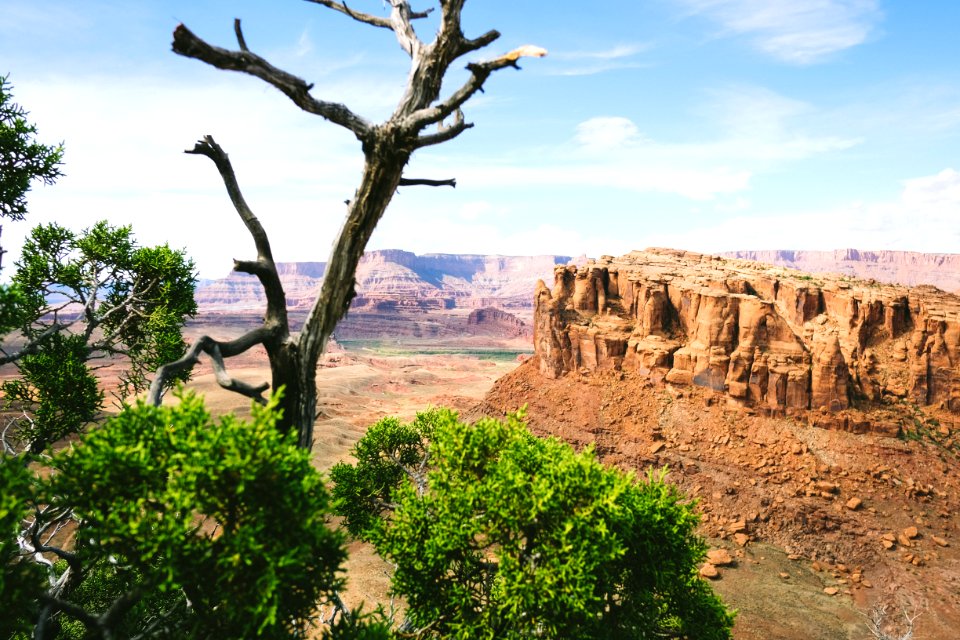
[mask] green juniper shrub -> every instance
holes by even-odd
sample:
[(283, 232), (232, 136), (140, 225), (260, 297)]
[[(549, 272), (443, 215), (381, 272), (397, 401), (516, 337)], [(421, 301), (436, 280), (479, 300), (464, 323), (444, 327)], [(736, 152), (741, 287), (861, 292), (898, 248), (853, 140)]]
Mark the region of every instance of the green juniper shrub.
[(391, 589), (409, 605), (407, 626), (430, 638), (641, 638), (670, 637), (709, 640), (729, 638), (733, 617), (696, 571), (706, 552), (705, 542), (694, 533), (698, 518), (693, 506), (665, 478), (664, 470), (641, 479), (599, 463), (591, 449), (578, 453), (560, 440), (536, 438), (527, 430), (522, 411), (501, 421), (485, 418), (470, 426), (449, 410), (439, 409), (420, 414), (409, 425), (389, 417), (372, 426), (354, 449), (357, 464), (339, 463), (332, 471), (334, 505), (352, 535), (372, 543), (382, 557), (395, 566)]
[(342, 583), (338, 573), (345, 556), (341, 536), (325, 524), (330, 502), (322, 477), (311, 465), (310, 454), (277, 430), (277, 395), (265, 407), (254, 404), (249, 424), (229, 414), (215, 422), (197, 396), (183, 392), (174, 406), (154, 407), (140, 404), (117, 415), (83, 438), (81, 444), (54, 459), (58, 470), (49, 487), (49, 501), (72, 506), (81, 523), (76, 551), (84, 566), (97, 568), (87, 576), (102, 583), (87, 591), (76, 590), (79, 605), (100, 611), (122, 591), (142, 594), (147, 609), (132, 609), (123, 624), (143, 624), (145, 614), (159, 616), (158, 610), (183, 601), (183, 614), (177, 616), (179, 638), (300, 638), (318, 606), (329, 600)]
[(89, 362), (100, 358), (121, 356), (125, 366), (121, 378), (120, 396), (147, 388), (149, 374), (162, 364), (179, 358), (187, 348), (180, 332), (187, 318), (196, 314), (194, 265), (185, 255), (166, 246), (137, 247), (130, 227), (116, 227), (102, 221), (78, 234), (54, 223), (35, 227), (26, 240), (9, 289), (4, 293), (16, 303), (16, 310), (6, 313), (29, 345), (15, 362), (20, 376), (2, 383), (5, 407), (25, 411), (28, 416), (19, 435), (36, 454), (63, 436), (76, 432), (96, 418), (105, 400)]
[(25, 556), (17, 543), (17, 536), (21, 530), (21, 523), (29, 514), (30, 503), (35, 490), (35, 478), (20, 459), (0, 454), (0, 561), (3, 569), (0, 573), (0, 601), (3, 612), (0, 616), (0, 638), (8, 638), (19, 632), (25, 633), (31, 629), (31, 621), (37, 614), (39, 597), (46, 586), (42, 567)]

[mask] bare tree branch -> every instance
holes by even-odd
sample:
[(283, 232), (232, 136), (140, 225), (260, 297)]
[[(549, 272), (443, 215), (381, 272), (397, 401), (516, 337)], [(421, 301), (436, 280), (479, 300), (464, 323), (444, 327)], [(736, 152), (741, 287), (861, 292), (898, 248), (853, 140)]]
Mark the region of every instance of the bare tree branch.
[(916, 619), (922, 614), (924, 607), (918, 605), (914, 602), (901, 599), (900, 608), (903, 618), (903, 622), (896, 622), (889, 613), (889, 604), (878, 600), (865, 615), (866, 620), (866, 625), (871, 634), (878, 640), (911, 640), (914, 636)]
[(392, 6), (391, 17), (391, 24), (401, 48), (416, 61), (418, 57), (423, 44), (417, 35), (412, 23), (413, 15), (407, 0), (390, 0)]
[(20, 452), (13, 446), (9, 442), (7, 438), (7, 434), (10, 429), (22, 421), (25, 421), (32, 424), (33, 422), (32, 418), (24, 411), (23, 411), (21, 416), (12, 417), (9, 419), (0, 436), (0, 443), (2, 443), (3, 453), (4, 455), (15, 456), (19, 455)]
[(266, 405), (266, 400), (262, 395), (269, 387), (269, 383), (265, 382), (258, 385), (252, 385), (232, 378), (227, 374), (222, 356), (218, 344), (213, 344), (209, 353), (213, 366), (217, 382), (224, 389), (236, 392), (256, 400), (259, 404)]
[(458, 57), (487, 46), (499, 38), (501, 34), (496, 30), (491, 30), (475, 39), (463, 39), (460, 45)]
[(16, 352), (8, 354), (4, 350), (2, 356), (0, 356), (0, 365), (11, 363), (19, 360), (28, 355), (36, 354), (39, 350), (45, 340), (54, 334), (69, 327), (73, 323), (63, 324), (55, 321), (43, 330), (40, 334), (29, 340), (27, 344)]
[(238, 44), (242, 52), (249, 52), (243, 33), (242, 34), (241, 22), (239, 18), (234, 19), (234, 29)]
[(140, 600), (143, 594), (143, 590), (139, 587), (135, 587), (115, 600), (111, 605), (97, 620), (98, 626), (105, 631), (109, 631), (122, 620), (123, 616)]
[(421, 109), (409, 115), (407, 124), (412, 128), (419, 130), (430, 124), (438, 123), (462, 107), (476, 92), (481, 91), (486, 80), (493, 72), (508, 67), (519, 68), (517, 61), (522, 57), (542, 57), (546, 55), (546, 50), (530, 45), (525, 45), (490, 61), (468, 64), (466, 68), (471, 72), (470, 78), (456, 91), (444, 101), (434, 106)]
[(219, 171), (230, 198), (242, 221), (253, 238), (257, 251), (257, 262), (235, 261), (235, 269), (256, 275), (264, 288), (267, 299), (267, 317), (287, 328), (287, 314), (285, 294), (277, 272), (268, 236), (261, 223), (247, 204), (243, 196), (228, 156), (209, 134), (195, 144), (193, 149), (185, 153), (203, 155), (212, 160)]
[(401, 178), (398, 186), (445, 186), (456, 187), (456, 179), (437, 180), (427, 179), (419, 179)]
[(421, 135), (417, 138), (416, 143), (417, 148), (438, 144), (451, 140), (458, 136), (464, 131), (475, 126), (471, 123), (461, 121), (448, 127), (440, 129), (437, 133)]
[[(393, 30), (402, 48), (411, 56), (411, 67), (405, 91), (391, 117), (375, 127), (340, 104), (317, 101), (308, 94), (311, 87), (299, 78), (278, 69), (248, 50), (238, 23), (234, 25), (241, 51), (228, 51), (205, 43), (181, 24), (174, 33), (173, 51), (223, 69), (241, 71), (260, 78), (282, 90), (303, 110), (320, 115), (353, 131), (362, 144), (365, 161), (359, 187), (347, 202), (347, 218), (333, 245), (320, 292), (298, 334), (291, 334), (285, 322), (278, 321), (282, 297), (268, 294), (268, 309), (261, 338), (270, 361), (273, 389), (283, 386), (281, 429), (297, 428), (301, 447), (310, 447), (317, 413), (316, 366), (338, 321), (345, 315), (355, 294), (355, 271), (367, 244), (398, 187), (412, 185), (455, 186), (455, 180), (404, 179), (403, 172), (415, 149), (451, 140), (473, 125), (466, 123), (459, 108), (481, 88), (491, 73), (507, 66), (517, 67), (519, 57), (545, 55), (545, 50), (531, 46), (522, 47), (493, 60), (468, 64), (469, 80), (444, 101), (439, 100), (444, 78), (454, 61), (465, 54), (487, 46), (500, 36), (492, 30), (474, 39), (465, 39), (460, 25), (464, 0), (441, 0), (440, 28), (433, 42), (424, 45), (415, 32), (412, 22), (430, 13), (412, 11), (409, 0), (390, 0), (390, 19), (352, 10), (344, 0), (308, 0), (371, 26)], [(208, 136), (191, 151), (211, 157), (217, 164), (234, 204), (246, 224), (248, 217), (225, 154)], [(191, 367), (201, 352), (209, 353), (219, 367), (213, 346), (219, 344), (221, 358), (230, 357), (224, 345), (204, 336), (205, 345), (196, 344), (166, 375), (159, 371), (151, 391), (151, 401), (158, 402), (167, 375)], [(258, 244), (258, 260), (235, 261), (235, 270), (257, 275), (266, 289), (277, 271), (271, 259), (266, 261)], [(453, 124), (424, 135), (425, 127), (439, 123), (455, 113)], [(237, 387), (224, 372), (221, 384)], [(262, 232), (248, 225), (255, 237)], [(261, 389), (247, 385), (246, 391)]]
[(361, 12), (355, 11), (346, 6), (346, 3), (335, 2), (334, 0), (306, 0), (309, 2), (327, 7), (344, 14), (360, 22), (374, 26), (389, 29), (393, 28), (389, 19)]
[[(206, 353), (211, 356), (215, 349), (219, 352), (222, 366), (222, 357), (230, 357), (244, 352), (258, 344), (263, 344), (272, 337), (273, 331), (266, 327), (259, 327), (232, 341), (222, 342), (205, 335), (197, 339), (180, 359), (163, 365), (159, 367), (147, 395), (147, 402), (156, 406), (160, 405), (167, 385), (172, 378), (179, 373), (192, 369), (199, 361), (200, 353)], [(246, 394), (245, 391), (260, 389), (260, 393), (267, 388), (261, 385), (256, 387), (233, 381), (224, 373), (224, 380), (229, 385), (227, 389)], [(218, 384), (221, 380), (221, 376), (217, 375)]]
[[(82, 574), (82, 567), (78, 556), (74, 553), (46, 544), (41, 541), (41, 520), (46, 514), (49, 507), (43, 510), (37, 509), (35, 518), (30, 530), (30, 540), (34, 553), (51, 553), (63, 560), (70, 566), (72, 570), (78, 574)], [(69, 513), (61, 515), (59, 519), (69, 517)]]
[(52, 637), (56, 633), (50, 623), (55, 614), (62, 611), (75, 618), (85, 625), (88, 630), (95, 633), (101, 631), (97, 618), (89, 613), (81, 607), (68, 601), (63, 600), (49, 594), (43, 594), (39, 597), (45, 604), (34, 631), (34, 639), (39, 640), (45, 640)]
[(260, 78), (278, 89), (286, 95), (303, 110), (321, 116), (330, 121), (351, 130), (360, 140), (366, 139), (371, 127), (369, 122), (357, 115), (343, 104), (318, 100), (309, 94), (312, 87), (302, 79), (275, 67), (258, 55), (247, 50), (231, 51), (210, 45), (195, 35), (185, 25), (181, 24), (174, 30), (173, 51), (179, 55), (200, 60), (220, 69), (238, 71)]

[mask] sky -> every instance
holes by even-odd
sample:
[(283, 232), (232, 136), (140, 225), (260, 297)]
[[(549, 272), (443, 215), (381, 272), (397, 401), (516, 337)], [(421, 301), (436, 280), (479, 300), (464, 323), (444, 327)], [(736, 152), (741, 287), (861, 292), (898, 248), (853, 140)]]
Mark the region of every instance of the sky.
[[(882, 249), (960, 253), (960, 53), (960, 3), (953, 0), (609, 0), (596, 1), (468, 0), (464, 12), (464, 32), (471, 38), (496, 27), (502, 38), (462, 62), (492, 58), (525, 43), (544, 47), (550, 54), (495, 73), (463, 112), (476, 125), (453, 141), (416, 152), (406, 176), (456, 180), (457, 188), (410, 187), (399, 190), (368, 246), (428, 253), (615, 255), (656, 245), (706, 252), (754, 249)], [(246, 198), (267, 229), (278, 261), (326, 261), (363, 167), (359, 144), (349, 131), (300, 110), (278, 91), (253, 77), (216, 69), (170, 52), (171, 31), (181, 22), (209, 43), (236, 50), (232, 19), (241, 18), (248, 47), (278, 67), (314, 83), (313, 96), (342, 103), (374, 122), (387, 118), (403, 90), (410, 61), (389, 31), (364, 25), (319, 5), (302, 1), (0, 0), (0, 72), (9, 74), (15, 101), (27, 108), (42, 141), (65, 143), (65, 176), (55, 185), (33, 187), (27, 222), (4, 222), (2, 240), (10, 266), (31, 224), (53, 221), (80, 230), (101, 219), (132, 226), (140, 244), (184, 247), (207, 279), (227, 275), (234, 259), (250, 259), (255, 251), (210, 160), (181, 153), (206, 133), (213, 136), (230, 155)], [(384, 0), (352, 0), (351, 7), (386, 16)], [(434, 18), (416, 22), (421, 40), (433, 40)], [(444, 85), (450, 92), (467, 77), (459, 64)]]

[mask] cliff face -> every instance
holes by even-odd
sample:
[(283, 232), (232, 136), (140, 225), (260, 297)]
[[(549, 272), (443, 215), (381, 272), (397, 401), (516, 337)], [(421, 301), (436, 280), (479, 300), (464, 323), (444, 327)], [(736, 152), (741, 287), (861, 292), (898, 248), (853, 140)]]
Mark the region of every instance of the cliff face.
[[(370, 251), (361, 258), (356, 275), (357, 295), (351, 307), (355, 311), (388, 312), (399, 310), (438, 310), (458, 308), (481, 308), (491, 306), (529, 311), (531, 306), (529, 293), (539, 279), (550, 277), (555, 266), (569, 262), (571, 258), (564, 256), (539, 256), (527, 257), (433, 254), (421, 255), (399, 250)], [(255, 277), (246, 274), (232, 273), (225, 278), (207, 283), (199, 288), (196, 295), (199, 306), (205, 311), (235, 312), (262, 311), (266, 304), (262, 289)], [(278, 263), (278, 270), (291, 310), (307, 310), (312, 303), (321, 285), (326, 263)]]
[(724, 257), (750, 260), (817, 273), (839, 273), (862, 279), (875, 279), (882, 282), (913, 286), (925, 284), (935, 286), (943, 290), (960, 293), (960, 254), (940, 254), (897, 251), (867, 251), (851, 249), (832, 251), (791, 251), (781, 250), (759, 251), (741, 251), (719, 254)]
[(579, 370), (629, 369), (679, 385), (699, 385), (725, 394), (731, 403), (778, 412), (812, 409), (843, 410), (855, 401), (877, 402), (886, 397), (911, 399), (921, 405), (935, 404), (960, 414), (960, 298), (929, 287), (909, 288), (834, 276), (817, 277), (751, 262), (670, 250), (653, 249), (616, 258), (605, 257), (581, 267), (556, 267), (553, 290), (540, 282), (535, 295), (534, 340), (542, 374), (555, 378)]
[(467, 318), (467, 325), (479, 331), (507, 338), (521, 337), (532, 338), (532, 332), (529, 326), (514, 315), (496, 308), (488, 307), (471, 311)]

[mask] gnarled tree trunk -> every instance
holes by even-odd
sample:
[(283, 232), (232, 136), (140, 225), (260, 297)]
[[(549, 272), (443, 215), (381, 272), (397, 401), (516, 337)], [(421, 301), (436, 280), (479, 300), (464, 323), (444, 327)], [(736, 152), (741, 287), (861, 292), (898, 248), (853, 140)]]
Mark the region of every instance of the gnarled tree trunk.
[[(231, 342), (221, 342), (203, 335), (180, 360), (159, 368), (150, 393), (151, 402), (159, 403), (168, 380), (176, 372), (192, 368), (202, 352), (210, 355), (219, 383), (224, 387), (260, 400), (269, 384), (252, 385), (232, 379), (226, 372), (224, 359), (262, 343), (270, 361), (273, 388), (284, 386), (282, 430), (297, 430), (299, 446), (311, 447), (316, 416), (316, 366), (337, 323), (345, 315), (354, 296), (354, 275), (370, 236), (400, 185), (455, 186), (455, 180), (404, 179), (403, 172), (414, 150), (451, 140), (473, 125), (464, 121), (461, 109), (495, 70), (517, 65), (519, 57), (546, 55), (541, 48), (526, 46), (489, 61), (467, 64), (471, 74), (465, 83), (446, 99), (439, 97), (443, 79), (451, 65), (461, 56), (487, 46), (500, 36), (493, 30), (475, 39), (465, 39), (459, 24), (464, 0), (440, 0), (440, 26), (435, 40), (427, 45), (420, 40), (412, 23), (430, 12), (413, 12), (407, 0), (390, 0), (390, 18), (358, 12), (335, 0), (308, 0), (344, 14), (361, 23), (393, 31), (402, 49), (412, 58), (407, 87), (394, 113), (382, 124), (374, 125), (341, 104), (316, 99), (309, 93), (314, 85), (275, 67), (249, 50), (237, 19), (235, 29), (240, 50), (232, 51), (209, 45), (180, 24), (174, 32), (173, 51), (222, 69), (239, 71), (258, 77), (282, 91), (300, 108), (351, 130), (361, 143), (365, 161), (360, 185), (348, 203), (346, 221), (334, 244), (321, 289), (299, 334), (290, 332), (284, 296), (266, 234), (243, 199), (227, 156), (209, 135), (187, 153), (206, 155), (216, 163), (235, 207), (256, 242), (259, 257), (253, 261), (237, 261), (233, 269), (258, 276), (269, 301), (262, 326)], [(424, 131), (436, 124), (436, 132)], [(452, 117), (452, 122), (445, 126), (443, 120)]]

